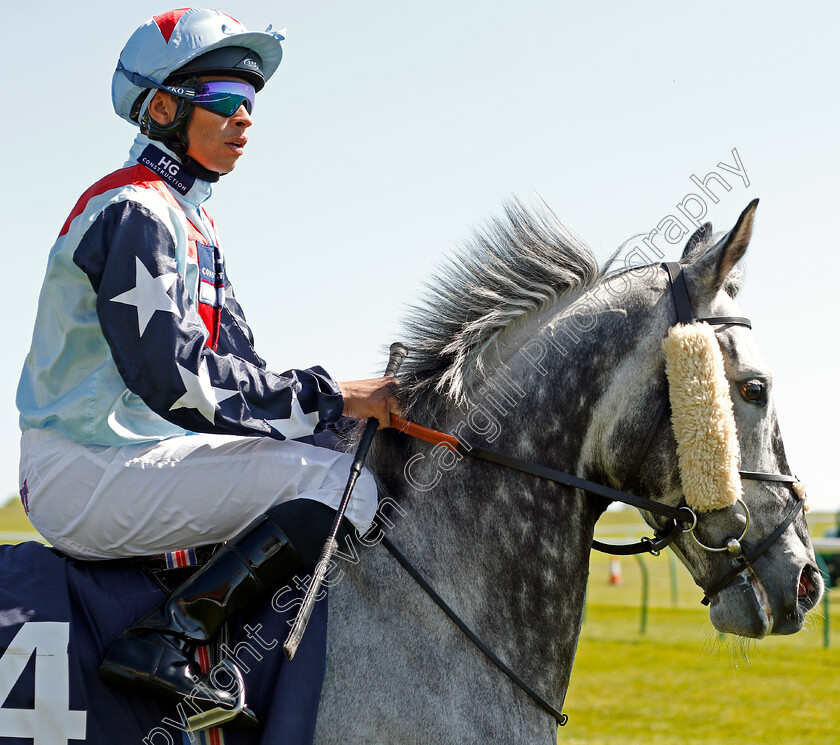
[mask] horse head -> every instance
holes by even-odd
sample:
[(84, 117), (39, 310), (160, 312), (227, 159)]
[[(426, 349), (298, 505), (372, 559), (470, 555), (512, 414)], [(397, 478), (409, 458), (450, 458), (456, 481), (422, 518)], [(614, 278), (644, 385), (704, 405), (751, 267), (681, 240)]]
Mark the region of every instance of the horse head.
[[(791, 474), (784, 451), (772, 395), (772, 376), (735, 301), (742, 278), (737, 266), (749, 244), (757, 200), (750, 204), (729, 233), (716, 239), (708, 222), (691, 236), (679, 263), (626, 266), (620, 271), (599, 270), (590, 250), (546, 210), (533, 214), (517, 203), (508, 205), (508, 222), (495, 221), (433, 285), (431, 302), (413, 317), (412, 353), (403, 376), (404, 399), (409, 416), (526, 459), (676, 508), (685, 506), (684, 532), (671, 544), (707, 597), (712, 623), (721, 631), (752, 637), (797, 632), (824, 590), (801, 509), (803, 488)], [(547, 575), (537, 560), (532, 576), (568, 582), (577, 564), (567, 559), (570, 550), (586, 561), (584, 540), (608, 502), (526, 477), (513, 481), (496, 468), (493, 510), (515, 515), (532, 524), (556, 523), (550, 541), (564, 541), (566, 565)], [(450, 491), (469, 493), (477, 480), (471, 469), (446, 468)], [(643, 508), (643, 517), (662, 534), (677, 527), (673, 521)], [(423, 462), (427, 483), (436, 483), (441, 467), (432, 456)], [(465, 523), (474, 540), (481, 540), (474, 523)]]
[[(625, 384), (600, 399), (588, 448), (613, 483), (673, 506), (688, 505), (697, 516), (672, 546), (706, 596), (712, 623), (719, 631), (750, 637), (794, 633), (802, 628), (806, 612), (816, 605), (824, 588), (798, 501), (804, 498), (804, 487), (792, 478), (781, 437), (772, 392), (772, 375), (735, 300), (742, 279), (736, 265), (744, 256), (750, 239), (757, 200), (749, 205), (731, 231), (716, 241), (707, 222), (689, 239), (680, 262), (693, 318), (708, 318), (713, 325), (684, 326), (690, 340), (675, 339), (674, 294), (680, 292), (658, 266), (639, 267), (619, 275), (625, 284), (623, 310), (651, 332), (638, 337), (636, 347), (623, 359), (613, 378)], [(657, 422), (647, 452), (638, 452), (652, 414), (670, 392), (671, 417)], [(645, 511), (646, 522), (663, 531), (663, 519)], [(697, 364), (697, 345), (708, 347), (704, 362)]]

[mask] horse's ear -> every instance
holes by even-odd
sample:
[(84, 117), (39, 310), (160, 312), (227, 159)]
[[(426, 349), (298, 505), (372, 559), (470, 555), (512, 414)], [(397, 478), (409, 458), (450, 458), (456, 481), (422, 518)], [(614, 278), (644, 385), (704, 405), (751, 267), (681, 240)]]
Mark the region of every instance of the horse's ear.
[[(690, 273), (694, 275), (695, 281), (703, 285), (709, 290), (715, 292), (724, 286), (727, 277), (746, 252), (751, 236), (754, 216), (759, 200), (755, 198), (741, 214), (732, 230), (723, 237), (718, 243), (690, 265)], [(707, 222), (690, 238), (684, 256), (689, 252), (689, 248), (697, 235), (706, 228)]]
[(683, 259), (687, 258), (696, 247), (702, 243), (705, 243), (712, 235), (712, 222), (704, 222), (694, 233), (689, 239), (684, 249), (682, 256)]

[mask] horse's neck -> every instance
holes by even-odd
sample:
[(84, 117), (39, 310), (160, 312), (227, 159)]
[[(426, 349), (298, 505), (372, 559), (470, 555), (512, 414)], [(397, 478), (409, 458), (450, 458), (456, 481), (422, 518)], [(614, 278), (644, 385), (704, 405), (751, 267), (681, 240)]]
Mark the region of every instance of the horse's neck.
[[(393, 537), (438, 590), (508, 664), (558, 703), (565, 694), (581, 622), (593, 530), (600, 508), (572, 490), (508, 469), (469, 458), (456, 462), (443, 450), (399, 440), (404, 436), (392, 432), (384, 441), (392, 444), (376, 456), (381, 469), (387, 457), (391, 465), (379, 473), (406, 514), (400, 518)], [(588, 368), (578, 380), (571, 370), (561, 374), (562, 388), (535, 369), (513, 363), (506, 368), (497, 368), (481, 396), (477, 396), (465, 412), (450, 418), (442, 429), (456, 433), (469, 444), (485, 446), (569, 472), (579, 471), (581, 447), (587, 433), (586, 409), (594, 395)], [(555, 374), (574, 362), (553, 360)]]
[[(594, 524), (605, 505), (576, 491), (495, 465), (467, 458), (457, 464), (441, 449), (410, 443), (394, 432), (386, 449), (392, 460), (381, 474), (407, 512), (396, 534), (397, 541), (407, 545), (422, 571), (509, 664), (559, 698), (564, 695), (580, 628)], [(596, 443), (604, 439), (600, 432), (609, 417), (599, 416), (617, 373), (637, 343), (628, 332), (628, 310), (614, 306), (604, 291), (602, 299), (566, 299), (549, 312), (532, 318), (498, 340), (493, 357), (484, 360), (485, 380), (473, 388), (467, 404), (438, 424), (465, 441), (597, 480), (609, 480), (613, 472)], [(597, 314), (594, 325), (578, 310), (585, 301)]]

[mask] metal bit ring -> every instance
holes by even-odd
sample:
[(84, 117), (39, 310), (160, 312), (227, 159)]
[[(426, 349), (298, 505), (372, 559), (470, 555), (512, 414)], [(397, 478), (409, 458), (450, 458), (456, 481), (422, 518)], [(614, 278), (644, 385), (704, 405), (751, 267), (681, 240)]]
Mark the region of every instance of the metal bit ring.
[(686, 532), (691, 533), (693, 532), (697, 525), (698, 519), (697, 514), (690, 507), (684, 506), (679, 509), (684, 510), (689, 512), (691, 516), (691, 524), (687, 527), (682, 527), (682, 521), (677, 521), (681, 528), (684, 533)]
[(710, 552), (727, 552), (736, 557), (742, 555), (741, 542), (745, 537), (750, 525), (750, 514), (746, 504), (743, 500), (739, 498), (736, 503), (740, 505), (745, 515), (745, 526), (741, 535), (739, 538), (729, 538), (724, 546), (720, 547), (711, 547), (704, 544), (698, 539), (693, 531), (691, 533), (692, 539), (702, 548)]

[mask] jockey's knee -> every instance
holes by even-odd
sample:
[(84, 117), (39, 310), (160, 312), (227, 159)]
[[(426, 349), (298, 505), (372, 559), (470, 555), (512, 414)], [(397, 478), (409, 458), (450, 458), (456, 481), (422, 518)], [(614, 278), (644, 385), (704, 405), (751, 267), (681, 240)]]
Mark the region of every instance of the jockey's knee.
[[(318, 561), (335, 519), (336, 511), (323, 503), (305, 498), (298, 498), (278, 504), (268, 509), (265, 514), (286, 536), (297, 552), (303, 567), (314, 567)], [(345, 518), (340, 525), (337, 540), (341, 546), (351, 526)]]

